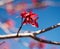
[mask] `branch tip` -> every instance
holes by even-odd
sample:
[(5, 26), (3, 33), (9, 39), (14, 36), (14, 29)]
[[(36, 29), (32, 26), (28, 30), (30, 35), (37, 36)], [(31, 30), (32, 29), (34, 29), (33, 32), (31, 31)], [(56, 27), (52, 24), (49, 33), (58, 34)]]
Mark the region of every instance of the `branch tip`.
[(60, 26), (60, 23), (56, 24)]

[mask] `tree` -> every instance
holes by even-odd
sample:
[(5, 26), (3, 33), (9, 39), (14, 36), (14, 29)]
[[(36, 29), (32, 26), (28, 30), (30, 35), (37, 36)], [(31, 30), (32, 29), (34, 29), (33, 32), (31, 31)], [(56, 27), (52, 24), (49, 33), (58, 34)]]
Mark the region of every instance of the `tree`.
[[(31, 45), (30, 43), (30, 48), (33, 49), (34, 46), (37, 46), (38, 48), (39, 49), (44, 49), (45, 48), (45, 44), (49, 44), (60, 45), (60, 42), (51, 41), (37, 37), (37, 35), (41, 34), (56, 28), (59, 27), (60, 27), (60, 23), (57, 23), (57, 24), (44, 29), (35, 31), (33, 32), (34, 31), (29, 31), (22, 33), (20, 33), (21, 29), (22, 29), (23, 25), (29, 24), (33, 26), (34, 27), (38, 28), (39, 26), (37, 19), (38, 20), (39, 19), (38, 14), (34, 13), (33, 10), (33, 9), (44, 8), (48, 6), (44, 4), (48, 2), (39, 2), (35, 0), (33, 0), (32, 5), (30, 5), (31, 7), (31, 8), (28, 6), (26, 6), (30, 4), (25, 3), (20, 3), (15, 6), (10, 2), (3, 5), (5, 6), (6, 4), (6, 9), (5, 9), (8, 13), (9, 14), (14, 15), (17, 11), (17, 14), (19, 10), (20, 14), (18, 14), (22, 17), (17, 16), (16, 18), (19, 18), (17, 17), (21, 18), (21, 25), (17, 31), (17, 32), (13, 34), (1, 35), (0, 34), (0, 39), (7, 39), (16, 38), (29, 37), (39, 42), (36, 42), (32, 41)], [(3, 23), (0, 23), (1, 28), (7, 33), (9, 32), (10, 33), (9, 29), (10, 30), (13, 29), (15, 22), (14, 24), (14, 20), (10, 19), (12, 17), (8, 17), (10, 18)], [(8, 49), (9, 49), (9, 46), (8, 46), (7, 47), (7, 48), (6, 47), (5, 45), (5, 48), (1, 48), (4, 49)], [(4, 40), (0, 45), (4, 44), (5, 42)], [(24, 7), (25, 8), (22, 7), (23, 5)], [(33, 8), (32, 6), (33, 4)], [(9, 45), (8, 43), (7, 45), (8, 45)], [(14, 7), (13, 8), (13, 6), (14, 6)], [(21, 7), (23, 8), (20, 8)], [(6, 30), (7, 30), (7, 31), (6, 32)]]

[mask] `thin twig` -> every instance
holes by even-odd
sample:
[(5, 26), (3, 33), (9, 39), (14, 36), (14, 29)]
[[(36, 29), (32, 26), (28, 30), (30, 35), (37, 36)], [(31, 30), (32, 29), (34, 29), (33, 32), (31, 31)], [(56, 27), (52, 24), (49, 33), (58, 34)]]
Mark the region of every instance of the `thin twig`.
[(21, 18), (21, 25), (18, 30), (17, 33), (17, 37), (19, 33), (22, 28), (24, 20), (25, 22), (26, 20), (26, 18), (30, 16), (26, 16), (26, 17), (23, 21), (23, 18)]
[(18, 30), (17, 33), (17, 37), (23, 25), (23, 18), (21, 18), (21, 25)]

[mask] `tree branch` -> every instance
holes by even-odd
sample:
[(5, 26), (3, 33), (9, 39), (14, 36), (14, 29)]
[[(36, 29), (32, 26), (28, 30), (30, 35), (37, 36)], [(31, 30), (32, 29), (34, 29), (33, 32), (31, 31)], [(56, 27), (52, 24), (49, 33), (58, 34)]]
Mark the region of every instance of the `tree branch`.
[(35, 36), (36, 37), (30, 37), (37, 41), (49, 44), (60, 45), (60, 42), (52, 41), (47, 40), (39, 38)]
[(4, 35), (0, 35), (0, 39), (5, 39), (16, 38), (27, 37), (33, 36), (32, 35), (32, 33), (19, 33), (18, 37), (16, 32), (15, 34), (10, 34)]
[(45, 29), (39, 30), (35, 32), (37, 33), (33, 33), (37, 35), (38, 34), (45, 33), (43, 32), (49, 31), (58, 27), (60, 27), (60, 23), (57, 24), (52, 26)]
[(34, 39), (34, 40), (38, 40), (37, 41), (46, 43), (51, 44), (60, 45), (60, 42), (57, 42), (45, 40), (40, 38), (36, 37), (37, 34), (40, 34), (53, 29), (59, 27), (60, 27), (60, 23), (56, 24), (58, 25), (54, 25), (45, 29), (36, 31), (37, 32), (29, 32), (19, 33), (17, 37), (17, 33), (13, 34), (1, 35), (0, 34), (0, 39), (4, 39), (17, 38), (26, 37), (30, 37)]

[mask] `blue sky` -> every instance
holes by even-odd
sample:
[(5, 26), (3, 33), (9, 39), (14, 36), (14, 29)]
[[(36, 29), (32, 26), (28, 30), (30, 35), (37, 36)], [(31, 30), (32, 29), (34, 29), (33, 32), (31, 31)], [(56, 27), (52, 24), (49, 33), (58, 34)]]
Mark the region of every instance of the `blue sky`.
[[(60, 7), (58, 6), (51, 6), (47, 7), (43, 9), (33, 9), (33, 12), (38, 14), (39, 18), (38, 20), (39, 28), (32, 27), (31, 25), (24, 25), (22, 29), (23, 30), (35, 31), (46, 28), (50, 26), (54, 25), (58, 23), (60, 23)], [(28, 43), (33, 39), (29, 38), (19, 38), (19, 41), (16, 41), (13, 39), (4, 40), (10, 43), (10, 49), (29, 49), (29, 48), (23, 45), (20, 41), (21, 40), (23, 42), (27, 42)], [(56, 41), (60, 41), (60, 28), (56, 28), (56, 29), (51, 30), (44, 33), (40, 35), (37, 36), (39, 37), (43, 36), (46, 37), (47, 40)], [(18, 28), (20, 24), (20, 18), (16, 18), (14, 17), (19, 16), (19, 13), (15, 13), (17, 14), (11, 16), (11, 15), (8, 14), (5, 9), (0, 7), (0, 21), (4, 23), (4, 20), (5, 18), (6, 20), (10, 18), (15, 20), (16, 22), (16, 26), (14, 26)], [(56, 46), (54, 45), (47, 44), (46, 48), (44, 49), (51, 49), (48, 47)], [(1, 28), (0, 30), (0, 34), (5, 34), (5, 33)], [(57, 47), (56, 45), (57, 49), (60, 49), (60, 46), (57, 45)], [(24, 1), (30, 4), (31, 3), (27, 0)], [(59, 1), (60, 2), (59, 0), (53, 0), (54, 2), (58, 2)], [(16, 4), (16, 0), (15, 0), (15, 2)], [(18, 3), (19, 1), (20, 0), (17, 1)], [(2, 18), (3, 20), (1, 20)], [(1, 39), (0, 41), (2, 41)]]

